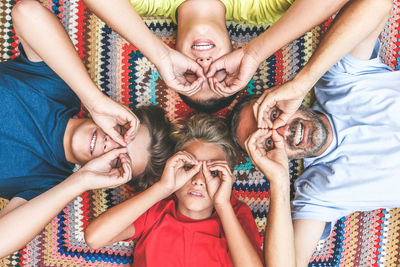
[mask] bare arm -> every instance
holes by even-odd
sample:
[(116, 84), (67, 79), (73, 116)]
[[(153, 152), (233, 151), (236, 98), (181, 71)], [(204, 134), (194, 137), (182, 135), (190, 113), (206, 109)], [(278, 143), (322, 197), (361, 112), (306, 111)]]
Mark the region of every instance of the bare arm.
[[(235, 267), (244, 266), (262, 266), (262, 262), (255, 248), (250, 241), (246, 233), (243, 229), (236, 215), (230, 202), (231, 191), (234, 178), (230, 170), (226, 161), (216, 161), (208, 163), (204, 162), (202, 170), (206, 181), (208, 194), (213, 201), (215, 209), (221, 221), (226, 238), (233, 264)], [(209, 171), (216, 171), (219, 173), (219, 177), (212, 177)]]
[(317, 0), (296, 0), (280, 19), (262, 34), (246, 45), (246, 49), (250, 52), (255, 53), (256, 57), (260, 63), (270, 56), (276, 51), (285, 45), (299, 37), (315, 26), (321, 23), (340, 9), (340, 8), (350, 0), (327, 0), (323, 1)]
[(122, 170), (113, 169), (110, 167), (113, 160), (118, 157), (121, 153), (126, 153), (126, 148), (121, 149), (116, 149), (88, 163), (78, 171), (56, 186), (42, 194), (29, 201), (16, 197), (12, 199), (0, 213), (0, 258), (7, 256), (22, 247), (31, 240), (71, 201), (76, 197), (87, 190), (105, 187), (116, 187), (130, 180), (131, 176), (131, 168), (126, 158), (121, 158), (123, 165)]
[(343, 8), (335, 20), (332, 26), (326, 34), (310, 60), (296, 76), (293, 80), (265, 92), (259, 99), (263, 101), (255, 113), (260, 128), (265, 126), (263, 117), (272, 107), (277, 106), (282, 112), (274, 123), (274, 129), (284, 125), (300, 105), (302, 100), (306, 94), (326, 71), (344, 56), (350, 52), (361, 58), (367, 59), (370, 55), (367, 56), (368, 52), (372, 52), (373, 45), (374, 41), (371, 36), (377, 37), (387, 18), (392, 6), (392, 0), (352, 0), (347, 6)]
[(113, 207), (102, 214), (89, 224), (85, 231), (85, 240), (89, 247), (95, 249), (103, 247), (110, 244), (130, 238), (135, 234), (135, 229), (132, 223), (156, 203), (168, 196), (168, 195), (159, 183), (156, 183), (145, 191), (122, 203)]
[[(85, 231), (85, 239), (88, 245), (92, 248), (98, 248), (132, 237), (135, 233), (133, 222), (155, 204), (168, 196), (180, 188), (195, 174), (199, 171), (200, 166), (189, 153), (183, 152), (178, 152), (167, 161), (163, 174), (159, 182), (156, 183), (145, 191), (122, 203), (110, 209), (98, 217), (92, 222), (88, 226)], [(186, 163), (195, 166), (189, 170), (183, 169)]]
[[(98, 16), (129, 42), (139, 49), (157, 68), (166, 84), (171, 88), (185, 95), (191, 95), (198, 91), (205, 78), (201, 66), (188, 57), (169, 47), (165, 44), (149, 30), (128, 0), (116, 0), (112, 1), (104, 0), (84, 0), (83, 2)], [(195, 73), (198, 78), (193, 83), (189, 83), (183, 75), (189, 71)]]
[(23, 0), (16, 4), (12, 11), (13, 25), (17, 35), (24, 47), (27, 55), (30, 60), (37, 61), (43, 60), (52, 69), (67, 83), (89, 110), (95, 122), (111, 137), (121, 145), (126, 145), (126, 143), (119, 133), (114, 129), (117, 124), (125, 125), (129, 123), (130, 127), (125, 136), (126, 141), (133, 135), (139, 124), (139, 122), (135, 115), (127, 108), (113, 101), (102, 93), (91, 79), (74, 46), (58, 19), (47, 9), (41, 5), (38, 1), (30, 0)]
[(322, 235), (325, 226), (325, 222), (321, 221), (314, 220), (308, 219), (297, 219), (299, 220), (294, 220), (293, 224), (294, 232), (295, 250), (296, 256), (296, 267), (307, 267), (311, 257)]

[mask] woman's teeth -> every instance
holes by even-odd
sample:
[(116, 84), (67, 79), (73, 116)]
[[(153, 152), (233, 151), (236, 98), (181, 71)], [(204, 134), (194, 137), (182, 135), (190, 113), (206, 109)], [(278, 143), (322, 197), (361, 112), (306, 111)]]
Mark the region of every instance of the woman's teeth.
[(197, 43), (199, 44), (192, 45), (192, 48), (196, 50), (205, 50), (213, 48), (215, 46), (214, 44), (204, 43)]

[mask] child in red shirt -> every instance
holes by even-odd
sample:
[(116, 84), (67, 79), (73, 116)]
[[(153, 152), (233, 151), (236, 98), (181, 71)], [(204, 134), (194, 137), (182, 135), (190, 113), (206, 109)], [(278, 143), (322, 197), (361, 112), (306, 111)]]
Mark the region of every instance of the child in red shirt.
[(177, 153), (167, 161), (161, 180), (143, 192), (107, 211), (92, 222), (85, 231), (85, 240), (91, 248), (98, 248), (122, 240), (138, 239), (135, 248), (133, 266), (208, 266), (262, 266), (261, 240), (250, 210), (247, 205), (230, 196), (234, 179), (231, 170), (235, 157), (234, 147), (223, 119), (208, 115), (196, 115), (174, 133)]

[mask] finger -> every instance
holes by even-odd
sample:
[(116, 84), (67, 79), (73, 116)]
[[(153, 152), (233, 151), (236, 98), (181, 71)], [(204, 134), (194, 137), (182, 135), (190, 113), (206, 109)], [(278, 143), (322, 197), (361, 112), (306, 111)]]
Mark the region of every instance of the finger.
[(135, 137), (140, 126), (140, 121), (135, 115), (135, 118), (133, 120), (129, 121), (129, 128), (127, 132), (125, 134), (125, 136), (124, 136), (127, 143), (133, 141), (134, 137)]
[(111, 129), (107, 129), (107, 131), (106, 133), (116, 142), (120, 145), (124, 147), (128, 146), (124, 139), (116, 129), (112, 128)]
[(214, 77), (215, 73), (220, 70), (225, 69), (224, 59), (225, 57), (223, 56), (218, 59), (211, 64), (207, 73), (206, 76), (208, 78)]
[(199, 172), (201, 167), (202, 166), (200, 162), (197, 162), (191, 169), (186, 172), (188, 176), (189, 177), (191, 178)]
[(119, 157), (120, 154), (124, 154), (128, 152), (126, 147), (121, 147), (123, 148), (118, 148), (111, 150), (108, 152), (99, 157), (101, 159), (107, 161), (107, 163), (110, 163), (118, 157)]
[(215, 85), (218, 91), (226, 97), (232, 95), (237, 92), (241, 90), (243, 88), (236, 84), (238, 81), (239, 80), (235, 79), (232, 84), (233, 85), (227, 86), (225, 86), (220, 83), (221, 82), (216, 82)]
[(209, 166), (209, 170), (212, 171), (218, 171), (223, 175), (220, 175), (221, 178), (226, 181), (233, 181), (233, 175), (227, 163), (225, 162), (221, 162), (223, 163), (215, 163)]
[(273, 126), (274, 129), (277, 129), (287, 124), (287, 122), (291, 116), (288, 114), (284, 112), (282, 112), (278, 118), (274, 121)]
[(204, 81), (204, 79), (200, 77), (190, 85), (185, 86), (184, 90), (189, 94), (186, 94), (190, 96), (192, 95), (199, 91), (201, 88), (201, 86)]
[(264, 115), (269, 113), (267, 112), (276, 105), (275, 99), (272, 96), (268, 95), (262, 100), (264, 101), (258, 103), (260, 103), (258, 110), (257, 117), (256, 117), (259, 129), (260, 128), (268, 128), (269, 125), (266, 123), (267, 119), (268, 118), (264, 118)]
[(122, 175), (123, 180), (127, 182), (128, 181), (132, 179), (132, 169), (131, 164), (130, 164), (125, 160), (122, 165), (123, 171), (123, 177)]
[(275, 148), (279, 149), (283, 149), (285, 148), (284, 141), (283, 137), (275, 130), (273, 130), (272, 133), (272, 137), (274, 144)]

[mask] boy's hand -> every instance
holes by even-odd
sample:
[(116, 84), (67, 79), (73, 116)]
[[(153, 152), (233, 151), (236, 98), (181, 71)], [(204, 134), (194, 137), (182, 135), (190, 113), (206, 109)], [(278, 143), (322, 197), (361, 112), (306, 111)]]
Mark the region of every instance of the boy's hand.
[(272, 183), (289, 183), (289, 174), (288, 159), (285, 150), (283, 138), (274, 130), (258, 129), (258, 130), (248, 137), (248, 138), (245, 142), (246, 150), (251, 160), (255, 165), (268, 179)]
[(161, 179), (160, 178), (159, 184), (163, 186), (161, 187), (166, 190), (166, 195), (172, 194), (179, 189), (197, 173), (200, 171), (201, 163), (195, 159), (193, 155), (185, 151), (180, 151), (167, 160)]
[(275, 120), (272, 127), (274, 129), (284, 126), (292, 115), (297, 111), (300, 106), (305, 95), (309, 91), (306, 89), (302, 89), (300, 84), (290, 81), (283, 84), (275, 87), (269, 90), (265, 91), (253, 105), (253, 112), (258, 124), (258, 128), (271, 128), (270, 119), (268, 115), (273, 108), (277, 108), (281, 111), (279, 115)]
[[(126, 146), (135, 136), (140, 124), (139, 120), (133, 112), (127, 107), (123, 105), (116, 102), (107, 96), (103, 96), (95, 100), (91, 106), (87, 106), (90, 113), (95, 123), (107, 134), (115, 141), (122, 146)], [(128, 130), (123, 137), (118, 130), (119, 129), (118, 125), (127, 125), (130, 126)]]
[[(245, 52), (245, 48), (241, 49), (237, 49), (234, 51), (219, 58), (212, 63), (206, 76), (209, 80), (210, 88), (217, 94), (223, 97), (227, 97), (234, 94), (239, 91), (243, 89), (248, 83), (251, 79), (258, 67), (259, 63), (254, 57), (249, 54)], [(223, 82), (219, 82), (214, 76), (216, 72), (223, 69), (224, 69), (227, 74), (227, 76)]]
[[(203, 70), (200, 65), (193, 60), (177, 51), (171, 48), (167, 47), (166, 52), (155, 64), (162, 78), (165, 82), (168, 87), (184, 95), (189, 96), (193, 95), (200, 90), (202, 84), (205, 79), (204, 75)], [(187, 73), (192, 73), (196, 75), (197, 79), (189, 82), (185, 77)]]
[[(94, 159), (85, 164), (82, 168), (77, 171), (74, 175), (76, 175), (78, 180), (82, 185), (84, 190), (87, 190), (103, 188), (113, 188), (122, 185), (131, 180), (132, 176), (132, 169), (131, 162), (129, 158), (126, 154), (127, 152), (127, 148), (119, 148), (110, 151), (97, 158)], [(118, 157), (121, 161), (121, 167), (114, 167)]]
[(230, 204), (231, 192), (234, 179), (230, 169), (226, 161), (219, 161), (205, 162), (205, 160), (202, 164), (202, 168), (203, 174), (205, 178), (208, 193), (210, 197), (213, 201), (215, 207), (222, 207)]

